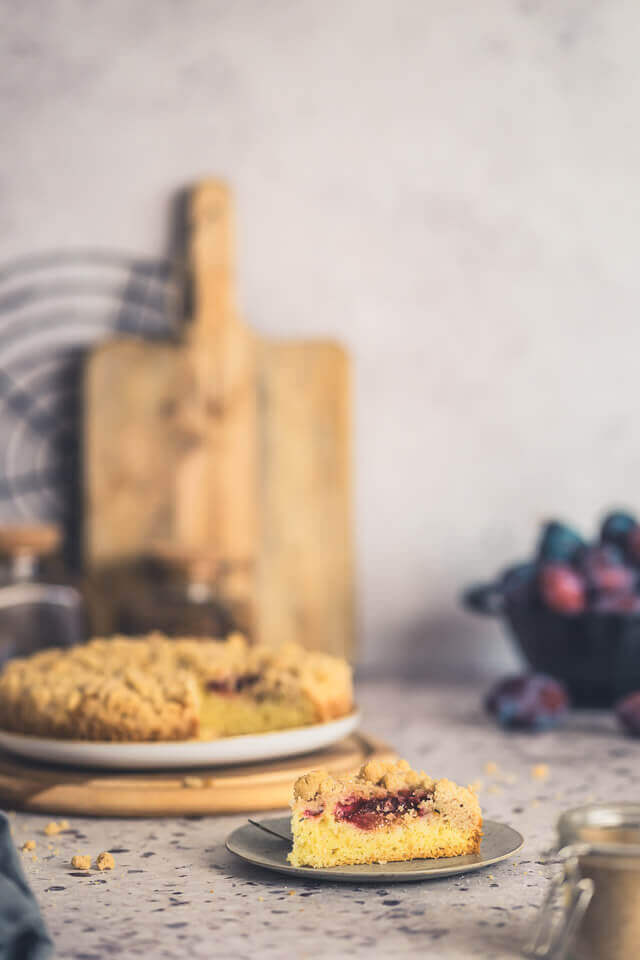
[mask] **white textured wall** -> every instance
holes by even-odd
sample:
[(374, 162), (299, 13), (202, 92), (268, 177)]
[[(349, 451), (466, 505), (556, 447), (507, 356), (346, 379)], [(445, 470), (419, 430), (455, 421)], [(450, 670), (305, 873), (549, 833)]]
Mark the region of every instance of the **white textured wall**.
[(351, 346), (357, 371), (357, 529), (365, 658), (371, 664), (416, 655), (422, 665), (490, 669), (509, 659), (508, 647), (493, 624), (476, 623), (456, 610), (457, 589), (527, 550), (540, 517), (556, 512), (585, 524), (609, 501), (640, 502), (640, 346), (639, 304), (640, 9), (634, 0), (262, 0), (98, 0), (2, 0), (0, 98), (0, 258), (53, 246), (96, 243), (155, 255), (163, 250), (168, 198), (175, 189), (208, 172), (226, 175), (236, 186), (240, 228), (240, 277), (244, 310), (254, 325), (273, 334), (337, 334)]

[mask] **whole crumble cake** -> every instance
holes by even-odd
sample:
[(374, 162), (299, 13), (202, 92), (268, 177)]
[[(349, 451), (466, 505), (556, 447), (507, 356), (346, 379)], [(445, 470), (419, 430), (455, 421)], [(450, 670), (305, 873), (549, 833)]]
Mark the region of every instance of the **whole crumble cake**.
[(334, 719), (352, 711), (352, 671), (345, 660), (292, 644), (275, 649), (260, 645), (252, 646), (238, 633), (223, 641), (168, 638), (158, 633), (143, 637), (98, 639), (66, 650), (52, 649), (6, 663), (0, 674), (0, 729), (49, 737), (109, 741), (156, 741), (195, 738), (207, 739), (302, 726)]
[(446, 779), (435, 780), (423, 773), (414, 771), (405, 760), (387, 762), (372, 760), (365, 764), (354, 778), (338, 779), (321, 770), (312, 771), (295, 781), (292, 808), (293, 847), (288, 859), (295, 866), (324, 867), (429, 858), (451, 857), (479, 852), (481, 841), (482, 813), (475, 793)]

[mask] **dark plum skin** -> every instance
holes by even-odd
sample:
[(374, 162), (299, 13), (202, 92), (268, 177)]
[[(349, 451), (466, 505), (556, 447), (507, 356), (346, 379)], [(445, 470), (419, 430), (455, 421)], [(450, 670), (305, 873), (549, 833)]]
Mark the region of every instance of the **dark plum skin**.
[(616, 511), (608, 514), (603, 521), (600, 532), (600, 539), (602, 543), (616, 545), (621, 548), (626, 548), (629, 537), (632, 531), (638, 527), (638, 523), (634, 515), (621, 511)]
[(593, 610), (600, 613), (608, 613), (624, 615), (627, 614), (632, 614), (636, 615), (640, 614), (640, 596), (634, 593), (626, 592), (621, 592), (617, 593), (604, 593), (600, 596), (596, 598), (593, 604)]
[(636, 691), (628, 695), (618, 702), (615, 707), (615, 711), (618, 719), (624, 729), (633, 736), (640, 737), (640, 691)]
[(640, 563), (640, 526), (635, 526), (629, 533), (627, 540), (627, 548), (629, 556), (634, 563)]
[(496, 718), (500, 725), (508, 729), (539, 731), (548, 730), (559, 725), (566, 717), (569, 707), (569, 696), (563, 684), (551, 677), (543, 674), (523, 674), (509, 676), (499, 681), (486, 697), (486, 707), (489, 713)]
[(583, 539), (574, 531), (566, 525), (553, 521), (544, 526), (540, 539), (537, 552), (538, 561), (542, 563), (571, 563), (579, 554), (584, 545)]
[(543, 566), (540, 571), (540, 590), (543, 600), (549, 608), (557, 612), (568, 614), (575, 614), (580, 613), (585, 609), (586, 599), (586, 585), (584, 579), (571, 567), (565, 564), (555, 563)]
[(632, 593), (637, 579), (637, 573), (632, 567), (625, 564), (624, 554), (617, 546), (609, 544), (589, 546), (582, 554), (580, 558), (580, 569), (589, 586), (596, 591), (607, 593)]

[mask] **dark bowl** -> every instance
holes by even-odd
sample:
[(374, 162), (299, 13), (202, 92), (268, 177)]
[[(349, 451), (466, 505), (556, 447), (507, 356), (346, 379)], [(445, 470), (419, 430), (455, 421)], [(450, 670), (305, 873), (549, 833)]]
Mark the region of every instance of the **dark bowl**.
[(621, 697), (640, 688), (640, 614), (591, 611), (571, 615), (554, 612), (541, 601), (535, 577), (521, 583), (508, 585), (501, 581), (470, 587), (463, 595), (463, 604), (472, 612), (500, 617), (534, 672), (548, 673), (565, 683), (574, 705), (586, 707), (610, 707)]

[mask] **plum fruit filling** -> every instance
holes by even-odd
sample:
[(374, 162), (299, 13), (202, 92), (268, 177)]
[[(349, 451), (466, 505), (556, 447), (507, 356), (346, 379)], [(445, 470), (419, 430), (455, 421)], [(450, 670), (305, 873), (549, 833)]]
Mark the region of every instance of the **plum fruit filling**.
[(220, 681), (210, 681), (206, 683), (206, 688), (209, 692), (227, 695), (239, 693), (256, 684), (260, 677), (256, 674), (247, 674)]
[(413, 792), (406, 790), (385, 797), (371, 798), (351, 797), (337, 803), (333, 813), (336, 820), (350, 823), (361, 829), (368, 830), (376, 829), (396, 818), (402, 817), (405, 813), (414, 812), (419, 816), (425, 815), (430, 808), (433, 794), (427, 791)]

